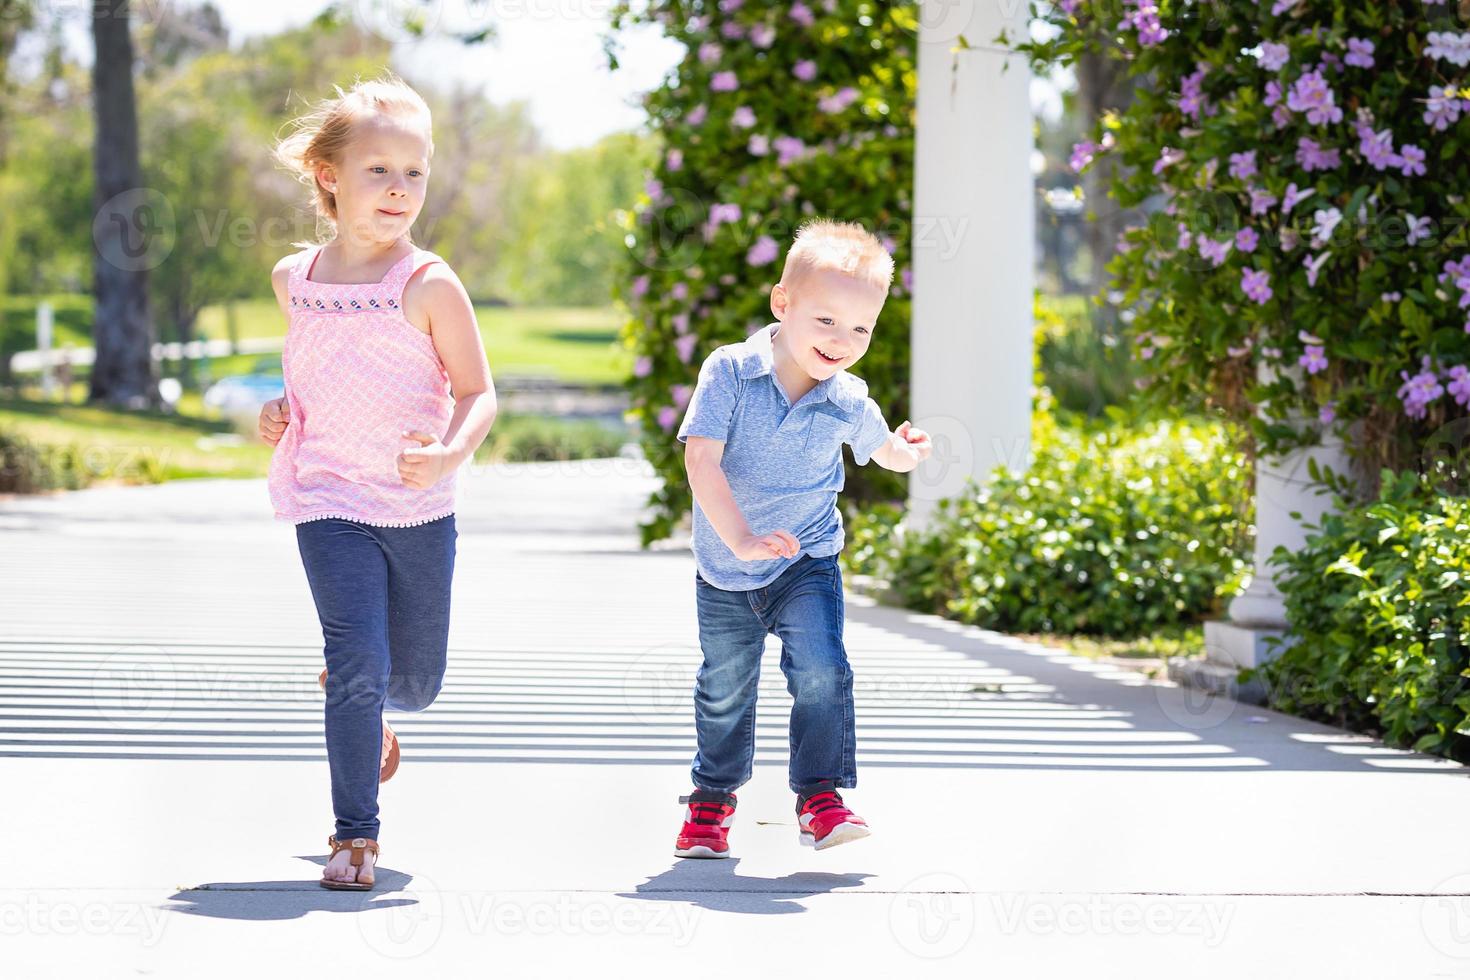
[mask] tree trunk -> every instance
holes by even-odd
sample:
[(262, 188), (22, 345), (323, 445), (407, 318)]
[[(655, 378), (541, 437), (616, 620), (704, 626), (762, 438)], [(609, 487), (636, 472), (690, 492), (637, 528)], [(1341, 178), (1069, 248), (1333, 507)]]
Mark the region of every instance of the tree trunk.
[(93, 70), (93, 93), (96, 124), (94, 155), (94, 284), (95, 306), (93, 334), (96, 356), (91, 376), (90, 401), (139, 408), (160, 405), (151, 357), (154, 330), (148, 308), (147, 270), (158, 262), (158, 235), (168, 233), (159, 227), (156, 197), (141, 187), (137, 117), (132, 73), (134, 61), (127, 0), (94, 0), (92, 23), (96, 54)]

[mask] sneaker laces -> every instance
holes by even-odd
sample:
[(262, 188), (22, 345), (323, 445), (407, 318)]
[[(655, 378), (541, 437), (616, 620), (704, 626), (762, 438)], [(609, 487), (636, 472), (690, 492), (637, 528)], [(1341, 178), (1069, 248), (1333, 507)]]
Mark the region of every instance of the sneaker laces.
[(687, 804), (690, 808), (690, 822), (703, 825), (718, 826), (734, 809), (734, 805), (728, 801), (704, 800), (692, 800), (692, 796), (681, 796), (678, 802)]

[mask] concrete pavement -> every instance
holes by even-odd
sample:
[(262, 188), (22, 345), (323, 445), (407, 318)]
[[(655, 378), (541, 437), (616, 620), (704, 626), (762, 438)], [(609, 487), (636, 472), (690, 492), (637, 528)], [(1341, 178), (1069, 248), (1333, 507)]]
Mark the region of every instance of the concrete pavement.
[(689, 689), (697, 662), (691, 556), (681, 548), (639, 551), (634, 526), (654, 478), (641, 464), (626, 460), (477, 468), (464, 478), (450, 665), (443, 694), (428, 712), (393, 717), (405, 750), (400, 774), (384, 787), (379, 888), (366, 896), (316, 887), (331, 826), (319, 696), (320, 634), (289, 526), (272, 522), (261, 482), (183, 483), (0, 501), (0, 776), (8, 805), (0, 864), (0, 970), (7, 977), (342, 975), (563, 977), (586, 973), (662, 977), (699, 970), (882, 977), (1470, 977), (1470, 852), (1454, 831), (1470, 803), (1465, 768), (1256, 707), (1239, 705), (971, 628), (850, 598), (847, 635), (858, 691), (860, 786), (844, 795), (875, 829), (872, 838), (817, 854), (799, 846), (785, 773), (787, 697), (772, 644), (763, 670), (756, 778), (741, 791), (731, 861), (682, 862), (670, 854), (693, 745)]

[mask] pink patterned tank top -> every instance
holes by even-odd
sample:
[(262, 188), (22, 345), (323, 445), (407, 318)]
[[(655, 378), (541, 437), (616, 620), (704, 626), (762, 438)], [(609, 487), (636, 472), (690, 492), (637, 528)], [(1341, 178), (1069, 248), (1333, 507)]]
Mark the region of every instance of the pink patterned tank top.
[(454, 408), (447, 372), (429, 335), (414, 327), (401, 312), (404, 286), (418, 269), (441, 258), (418, 248), (394, 265), (379, 283), (343, 284), (313, 282), (309, 277), (322, 246), (303, 251), (288, 276), (289, 326), (281, 357), (290, 421), (271, 458), (268, 486), (276, 517), (296, 524), (326, 518), (342, 518), (376, 526), (399, 527), (426, 523), (454, 513), (455, 475), (452, 471), (427, 490), (408, 488), (397, 475), (396, 456), (400, 449), (420, 444), (400, 436), (405, 430), (444, 436)]

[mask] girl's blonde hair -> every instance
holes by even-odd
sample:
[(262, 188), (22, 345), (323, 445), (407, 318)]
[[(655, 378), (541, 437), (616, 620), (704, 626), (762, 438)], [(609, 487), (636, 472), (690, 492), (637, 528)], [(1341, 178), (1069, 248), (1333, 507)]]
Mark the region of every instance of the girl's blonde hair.
[(290, 122), (290, 133), (279, 140), (273, 150), (277, 161), (312, 190), (312, 204), (318, 218), (335, 232), (338, 215), (335, 194), (326, 190), (317, 179), (317, 171), (324, 164), (340, 164), (345, 148), (354, 140), (354, 125), (365, 116), (379, 113), (423, 117), (429, 141), (429, 158), (433, 156), (432, 117), (428, 105), (414, 89), (392, 72), (385, 72), (376, 79), (365, 81), (358, 79), (348, 91), (333, 85), (336, 95), (318, 102), (307, 113)]
[(789, 292), (810, 272), (818, 270), (838, 271), (886, 290), (891, 286), (895, 261), (878, 239), (859, 224), (814, 218), (800, 226), (785, 260), (781, 282)]

